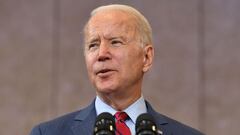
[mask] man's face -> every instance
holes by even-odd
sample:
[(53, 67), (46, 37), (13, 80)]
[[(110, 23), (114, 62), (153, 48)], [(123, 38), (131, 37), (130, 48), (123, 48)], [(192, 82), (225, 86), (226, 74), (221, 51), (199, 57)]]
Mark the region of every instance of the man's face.
[(116, 11), (105, 11), (98, 13), (90, 19), (85, 34), (85, 58), (89, 77), (91, 81), (96, 88), (98, 93), (110, 93), (115, 92), (126, 91), (136, 89), (140, 91), (143, 74), (144, 62), (144, 51), (143, 47), (141, 47), (136, 29), (134, 25), (133, 19), (129, 19), (128, 15), (122, 12)]

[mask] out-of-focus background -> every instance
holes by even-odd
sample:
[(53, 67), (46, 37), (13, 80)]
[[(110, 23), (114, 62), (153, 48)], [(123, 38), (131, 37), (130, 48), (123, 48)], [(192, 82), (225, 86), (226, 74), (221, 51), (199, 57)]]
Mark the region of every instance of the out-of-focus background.
[(146, 74), (143, 89), (145, 97), (159, 112), (200, 130), (209, 135), (235, 135), (240, 133), (239, 123), (240, 117), (240, 0), (234, 0), (114, 0), (0, 0), (0, 135), (27, 135), (33, 126), (39, 123), (87, 106), (93, 99), (95, 95), (94, 89), (89, 82), (86, 72), (82, 46), (83, 39), (82, 29), (89, 16), (90, 11), (98, 6), (113, 3), (127, 4), (136, 8), (145, 15), (152, 25), (154, 35), (155, 57), (153, 68)]

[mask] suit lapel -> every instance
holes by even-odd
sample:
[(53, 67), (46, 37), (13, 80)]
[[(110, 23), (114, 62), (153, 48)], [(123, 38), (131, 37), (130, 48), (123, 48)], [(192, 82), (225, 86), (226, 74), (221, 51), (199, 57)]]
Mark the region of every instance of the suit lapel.
[(88, 107), (80, 111), (78, 115), (77, 114), (74, 120), (74, 124), (73, 124), (72, 128), (71, 128), (74, 135), (89, 135), (93, 134), (93, 129), (95, 122), (96, 116), (96, 112), (94, 104), (95, 102), (94, 103), (95, 99)]
[(168, 123), (165, 117), (154, 110), (151, 106), (147, 101), (145, 101), (146, 103), (147, 108), (147, 112), (153, 116), (154, 118), (158, 129), (163, 132), (163, 135), (170, 135), (172, 134), (170, 130), (167, 130), (168, 124)]

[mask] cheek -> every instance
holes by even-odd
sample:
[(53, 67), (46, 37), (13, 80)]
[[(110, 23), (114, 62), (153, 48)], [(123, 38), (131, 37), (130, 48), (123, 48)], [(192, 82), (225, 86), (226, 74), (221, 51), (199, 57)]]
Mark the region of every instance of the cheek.
[(143, 52), (141, 50), (137, 49), (134, 50), (136, 51), (131, 51), (127, 52), (125, 57), (127, 58), (128, 63), (132, 66), (137, 66), (134, 64), (137, 64), (138, 65), (143, 63)]
[(122, 69), (123, 70), (126, 72), (128, 73), (126, 74), (133, 72), (137, 70), (141, 70), (141, 69), (143, 65), (143, 54), (144, 53), (140, 52), (127, 51), (123, 53), (118, 57), (120, 59), (116, 60), (120, 63), (118, 63)]

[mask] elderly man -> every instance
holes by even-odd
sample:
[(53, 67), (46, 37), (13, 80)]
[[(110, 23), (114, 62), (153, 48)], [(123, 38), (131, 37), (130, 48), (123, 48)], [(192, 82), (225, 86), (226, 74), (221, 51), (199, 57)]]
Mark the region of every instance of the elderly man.
[[(98, 115), (104, 112), (108, 112), (115, 116), (117, 122), (119, 116), (122, 115), (126, 116), (127, 120), (119, 122), (123, 126), (118, 128), (118, 123), (116, 125), (119, 132), (117, 133), (125, 135), (135, 134), (135, 124), (138, 116), (143, 113), (147, 113), (153, 116), (158, 127), (164, 135), (202, 135), (198, 131), (160, 114), (153, 110), (149, 103), (145, 101), (142, 95), (142, 86), (143, 76), (150, 68), (153, 61), (154, 51), (152, 43), (152, 33), (150, 25), (143, 15), (133, 8), (125, 5), (110, 5), (100, 7), (92, 11), (91, 16), (84, 29), (85, 39), (85, 47), (84, 52), (88, 73), (90, 80), (96, 89), (96, 98), (88, 107), (76, 112), (71, 113), (48, 122), (38, 125), (32, 130), (31, 135), (92, 135), (95, 120)], [(123, 131), (119, 128), (124, 128)]]

